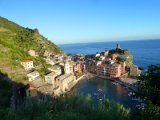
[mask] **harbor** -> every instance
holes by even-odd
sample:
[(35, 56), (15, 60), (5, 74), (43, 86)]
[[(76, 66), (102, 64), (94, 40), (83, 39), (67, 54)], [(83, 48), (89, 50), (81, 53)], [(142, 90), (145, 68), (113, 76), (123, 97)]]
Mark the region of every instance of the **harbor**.
[(109, 99), (110, 101), (114, 101), (119, 103), (123, 105), (128, 108), (134, 108), (142, 103), (144, 101), (140, 101), (140, 98), (137, 98), (133, 97), (134, 93), (131, 89), (129, 89), (122, 85), (116, 82), (109, 80), (108, 79), (104, 80), (104, 78), (96, 77), (92, 77), (88, 79), (85, 79), (86, 78), (85, 76), (84, 80), (79, 81), (79, 82), (72, 90), (73, 93), (83, 94), (87, 95), (90, 94), (95, 104), (98, 104), (98, 102), (103, 100), (105, 99)]

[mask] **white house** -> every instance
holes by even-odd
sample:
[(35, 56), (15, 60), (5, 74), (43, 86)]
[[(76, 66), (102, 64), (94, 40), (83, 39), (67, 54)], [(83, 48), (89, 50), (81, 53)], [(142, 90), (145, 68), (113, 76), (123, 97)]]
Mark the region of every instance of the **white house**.
[(35, 72), (30, 72), (32, 73), (27, 74), (27, 76), (29, 80), (29, 81), (33, 81), (39, 79), (40, 76), (38, 71), (33, 71)]
[(100, 56), (100, 60), (103, 60), (101, 61), (105, 60), (105, 57), (104, 56)]
[(100, 53), (98, 51), (95, 56), (96, 57), (100, 57)]
[(24, 70), (29, 70), (33, 68), (33, 61), (31, 60), (23, 60), (25, 61), (21, 61), (21, 65), (26, 69)]

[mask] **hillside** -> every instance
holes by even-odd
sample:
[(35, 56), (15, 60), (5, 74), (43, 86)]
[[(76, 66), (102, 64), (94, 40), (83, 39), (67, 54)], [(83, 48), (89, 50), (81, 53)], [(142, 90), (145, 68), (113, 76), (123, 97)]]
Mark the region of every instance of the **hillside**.
[[(39, 33), (38, 29), (33, 29), (25, 28), (21, 26), (2, 17), (0, 17), (0, 71), (4, 73), (7, 73), (9, 77), (13, 79), (13, 80), (20, 81), (24, 79), (25, 79), (25, 75), (26, 73), (20, 64), (20, 61), (27, 59), (33, 60), (36, 64), (43, 64), (42, 56), (46, 50), (49, 51), (53, 52), (55, 54), (63, 54), (63, 51), (53, 43), (46, 38), (39, 34)], [(40, 56), (36, 58), (30, 57), (27, 51), (30, 49), (31, 49), (35, 50), (38, 54)]]

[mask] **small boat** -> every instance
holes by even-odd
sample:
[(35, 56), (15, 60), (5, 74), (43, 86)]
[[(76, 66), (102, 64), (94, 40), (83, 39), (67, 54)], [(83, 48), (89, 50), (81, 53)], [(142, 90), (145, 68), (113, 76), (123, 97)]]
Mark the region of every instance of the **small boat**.
[(117, 85), (119, 85), (119, 83), (113, 82), (112, 83), (112, 84)]
[(134, 92), (130, 92), (129, 91), (128, 96), (134, 96), (136, 94)]
[(132, 98), (133, 101), (143, 102), (143, 100), (139, 97), (137, 98)]
[(129, 91), (128, 96), (131, 96), (132, 94), (132, 92), (130, 92)]
[(135, 107), (139, 109), (142, 109), (142, 111), (145, 107), (145, 105), (146, 104), (142, 103), (135, 106)]
[(102, 89), (98, 89), (99, 92), (102, 92)]

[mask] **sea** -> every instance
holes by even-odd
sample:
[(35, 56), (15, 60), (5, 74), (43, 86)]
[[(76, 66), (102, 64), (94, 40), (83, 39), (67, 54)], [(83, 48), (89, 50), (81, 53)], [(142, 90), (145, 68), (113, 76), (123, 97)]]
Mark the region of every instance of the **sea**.
[(160, 64), (160, 39), (155, 39), (157, 40), (141, 40), (125, 41), (121, 41), (103, 42), (85, 43), (67, 44), (62, 44), (58, 46), (67, 53), (73, 55), (78, 53), (85, 54), (95, 54), (96, 52), (100, 52), (105, 50), (106, 49), (114, 49), (116, 48), (116, 44), (119, 43), (121, 48), (124, 49), (128, 49), (131, 53), (133, 56), (133, 63), (145, 69), (150, 65), (153, 64)]
[[(160, 64), (160, 40), (138, 40), (134, 41), (126, 41), (106, 42), (87, 43), (73, 44), (67, 44), (59, 45), (59, 47), (65, 51), (67, 53), (73, 55), (78, 53), (85, 54), (95, 54), (96, 52), (100, 52), (105, 50), (106, 49), (112, 49), (116, 48), (116, 44), (119, 43), (121, 48), (130, 50), (130, 51), (133, 56), (133, 63), (145, 69), (147, 69), (147, 65), (148, 66), (152, 64)], [(95, 104), (102, 100), (105, 96), (105, 99), (109, 99), (110, 101), (114, 101), (121, 104), (127, 108), (129, 108), (134, 109), (136, 105), (141, 105), (141, 103), (137, 101), (135, 101), (133, 97), (130, 96), (131, 90), (127, 89), (123, 86), (121, 85), (117, 85), (113, 84), (110, 80), (98, 78), (91, 78), (89, 79), (85, 79), (80, 81), (72, 90), (72, 92), (83, 94), (90, 94)]]

